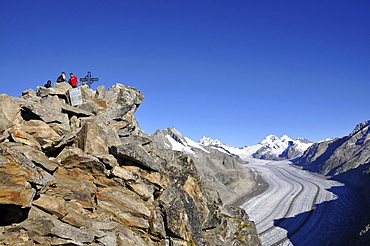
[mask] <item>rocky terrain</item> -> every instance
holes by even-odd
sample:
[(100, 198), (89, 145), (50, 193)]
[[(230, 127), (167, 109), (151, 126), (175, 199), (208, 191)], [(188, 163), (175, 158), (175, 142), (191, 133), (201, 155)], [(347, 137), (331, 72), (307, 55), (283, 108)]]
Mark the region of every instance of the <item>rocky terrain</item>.
[(115, 84), (107, 90), (101, 85), (95, 91), (81, 87), (83, 104), (75, 107), (69, 106), (68, 91), (71, 87), (65, 83), (59, 83), (53, 88), (38, 87), (36, 92), (31, 89), (25, 91), (18, 98), (0, 94), (0, 214), (0, 244), (5, 245), (156, 245), (171, 246), (207, 245), (260, 245), (260, 240), (253, 223), (243, 209), (224, 205), (216, 192), (203, 186), (192, 157), (181, 152), (162, 147), (141, 131), (135, 119), (134, 114), (144, 97), (137, 89), (119, 84)]
[(353, 131), (349, 135), (339, 138), (315, 143), (309, 148), (305, 152), (302, 157), (296, 160), (295, 164), (301, 166), (305, 169), (325, 175), (329, 176), (336, 180), (342, 182), (358, 191), (364, 202), (364, 211), (363, 220), (358, 223), (363, 224), (363, 228), (358, 234), (358, 238), (354, 240), (354, 245), (370, 245), (370, 134), (370, 121), (366, 121), (357, 125)]
[(228, 205), (237, 204), (239, 200), (251, 193), (256, 186), (255, 176), (258, 175), (244, 166), (247, 162), (242, 160), (239, 156), (224, 152), (217, 149), (202, 145), (191, 140), (183, 136), (176, 128), (173, 127), (157, 131), (151, 135), (151, 139), (163, 148), (181, 151), (186, 154), (192, 157), (196, 168), (201, 178), (203, 187), (205, 187), (211, 190), (216, 190), (219, 194), (223, 202)]

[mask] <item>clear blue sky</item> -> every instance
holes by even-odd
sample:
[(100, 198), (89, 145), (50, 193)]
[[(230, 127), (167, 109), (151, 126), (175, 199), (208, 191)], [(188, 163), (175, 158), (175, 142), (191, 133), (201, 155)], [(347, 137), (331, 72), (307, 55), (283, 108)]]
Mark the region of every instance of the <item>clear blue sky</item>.
[(92, 85), (94, 89), (99, 85), (111, 86), (117, 82), (138, 88), (146, 97), (136, 114), (140, 126), (149, 135), (156, 130), (174, 126), (184, 135), (196, 141), (205, 135), (219, 140), (236, 147), (255, 144), (270, 134), (281, 135), (286, 134), (293, 138), (304, 137), (314, 141), (348, 135), (356, 124), (369, 119), (370, 105), (370, 0), (251, 1), (247, 0), (233, 1), (195, 1), (191, 0), (135, 1), (77, 1), (73, 0), (17, 1), (0, 0), (0, 68), (1, 92), (17, 97), (24, 90), (45, 84), (48, 79), (55, 80), (62, 71), (84, 77), (89, 71), (100, 80)]

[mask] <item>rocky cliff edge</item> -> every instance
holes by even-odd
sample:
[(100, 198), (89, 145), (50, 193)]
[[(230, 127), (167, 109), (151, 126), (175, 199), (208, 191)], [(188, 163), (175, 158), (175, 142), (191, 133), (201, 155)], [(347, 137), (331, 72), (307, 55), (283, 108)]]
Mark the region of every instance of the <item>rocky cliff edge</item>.
[(81, 87), (83, 104), (76, 107), (70, 106), (68, 102), (68, 91), (71, 87), (65, 83), (61, 83), (52, 88), (37, 87), (37, 93), (31, 89), (24, 91), (19, 98), (0, 94), (0, 245), (160, 245), (166, 246), (213, 245), (261, 245), (253, 222), (249, 221), (248, 217), (244, 210), (223, 204), (217, 193), (203, 188), (192, 159), (180, 152), (161, 149), (142, 132), (133, 115), (141, 103), (144, 97), (137, 89), (119, 84), (115, 84), (107, 90), (102, 85), (95, 90)]

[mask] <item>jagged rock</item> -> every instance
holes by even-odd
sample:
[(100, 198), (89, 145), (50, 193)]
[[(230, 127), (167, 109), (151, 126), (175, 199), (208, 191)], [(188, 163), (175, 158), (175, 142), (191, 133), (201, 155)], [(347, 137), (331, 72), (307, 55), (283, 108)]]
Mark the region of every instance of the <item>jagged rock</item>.
[(26, 90), (22, 92), (22, 96), (21, 96), (22, 98), (30, 101), (34, 101), (36, 102), (40, 101), (40, 99), (37, 95), (35, 91), (31, 89), (27, 89), (29, 90)]
[(121, 178), (126, 181), (126, 185), (127, 185), (138, 194), (145, 200), (147, 200), (154, 196), (153, 195), (155, 190), (153, 184), (151, 184), (148, 180), (141, 177), (136, 174), (116, 165), (112, 170), (112, 174), (116, 176)]
[(17, 125), (10, 130), (9, 132), (14, 140), (17, 142), (24, 143), (31, 146), (35, 146), (39, 148), (39, 150), (41, 146), (42, 148), (46, 147), (61, 138), (51, 127), (44, 122), (39, 120), (29, 120), (23, 124)]
[(0, 173), (2, 178), (0, 185), (2, 189), (0, 199), (0, 204), (12, 204), (23, 207), (29, 207), (36, 193), (35, 189), (33, 189), (31, 183), (28, 181), (32, 179), (32, 176), (36, 175), (34, 171), (28, 168), (24, 167), (20, 167), (13, 163), (5, 163), (0, 166)]
[(159, 198), (164, 211), (165, 220), (171, 233), (176, 237), (188, 241), (194, 240), (199, 243), (203, 243), (202, 225), (209, 211), (207, 205), (207, 203), (202, 194), (201, 190), (199, 177), (196, 173), (196, 170), (191, 158), (184, 156), (179, 152), (176, 157), (168, 163), (169, 167), (168, 169), (169, 183)]
[(13, 149), (17, 150), (25, 155), (26, 158), (30, 160), (37, 165), (42, 167), (45, 171), (51, 172), (55, 171), (58, 167), (58, 163), (54, 161), (49, 159), (44, 153), (31, 147), (25, 145), (17, 144), (7, 144), (7, 146), (11, 146)]
[(60, 197), (66, 200), (73, 200), (79, 203), (86, 208), (91, 209), (95, 207), (95, 202), (94, 197), (97, 191), (97, 187), (94, 183), (94, 177), (86, 171), (81, 170), (77, 168), (74, 168), (70, 170), (67, 170), (63, 168), (58, 168), (53, 175), (55, 179), (53, 183), (51, 183), (49, 189), (44, 193), (51, 196)]
[(62, 104), (62, 112), (66, 113), (72, 117), (73, 116), (82, 117), (86, 117), (93, 116), (94, 114), (85, 110), (81, 109), (77, 107), (74, 107), (68, 104)]
[(99, 86), (96, 89), (95, 93), (95, 97), (99, 99), (104, 99), (105, 97), (106, 91), (106, 87), (103, 85)]
[(39, 235), (53, 235), (62, 238), (72, 240), (70, 241), (78, 245), (82, 245), (84, 243), (91, 243), (94, 239), (94, 235), (85, 231), (72, 226), (68, 224), (64, 223), (52, 216), (40, 210), (33, 207), (30, 211), (28, 220), (22, 222), (19, 226), (29, 231)]
[(66, 94), (69, 89), (73, 89), (72, 88), (68, 83), (53, 83), (54, 87), (48, 88), (40, 86), (39, 85), (36, 89), (37, 91), (37, 95), (40, 97), (46, 97), (50, 95), (56, 95), (59, 97), (67, 99), (65, 98), (67, 98)]
[(95, 115), (104, 110), (107, 109), (107, 104), (105, 100), (101, 99), (88, 99), (90, 100), (85, 100), (83, 101), (85, 102), (77, 107), (86, 111), (90, 112)]
[(46, 123), (55, 123), (64, 124), (68, 125), (69, 121), (68, 119), (68, 115), (62, 113), (53, 108), (36, 103), (23, 103), (22, 105), (21, 103), (21, 108), (24, 112), (28, 110), (30, 114), (35, 115), (33, 118), (37, 120), (40, 119)]
[(67, 212), (65, 204), (65, 200), (62, 198), (52, 196), (44, 194), (41, 194), (39, 198), (38, 199), (33, 201), (32, 204), (45, 211), (52, 214), (58, 216), (56, 217), (61, 218), (65, 216)]
[(145, 149), (145, 148), (140, 145), (126, 144), (118, 146), (114, 146), (110, 149), (110, 153), (122, 159), (132, 161), (144, 168), (148, 169), (149, 170), (160, 171), (161, 169), (160, 165), (155, 162), (148, 153)]
[(15, 123), (15, 121), (20, 111), (20, 106), (18, 102), (16, 100), (9, 96), (5, 94), (0, 94), (0, 132), (2, 132), (7, 129), (12, 127)]
[(107, 188), (100, 190), (97, 194), (97, 202), (98, 206), (110, 212), (111, 213), (126, 225), (142, 228), (150, 228), (149, 220), (151, 216), (151, 213), (147, 206), (136, 194), (125, 189), (114, 188)]
[(21, 143), (30, 146), (38, 148), (36, 149), (41, 149), (41, 146), (37, 140), (30, 134), (22, 130), (20, 125), (17, 125), (8, 131), (8, 132), (12, 140), (18, 143)]
[[(176, 129), (174, 127), (163, 130), (158, 130), (149, 137), (158, 145), (163, 153), (165, 149), (172, 149), (174, 144), (180, 151), (180, 145), (183, 152), (193, 157), (194, 163), (201, 178), (202, 186), (208, 189), (217, 191), (220, 195), (224, 203), (229, 204), (236, 202), (239, 198), (244, 196), (251, 191), (255, 184), (254, 175), (250, 170), (243, 166), (244, 162), (236, 156), (216, 150), (211, 147), (196, 145), (196, 143), (188, 143), (188, 140)], [(150, 146), (148, 143), (144, 146)], [(171, 158), (167, 156), (166, 159)]]
[(84, 121), (83, 125), (81, 129), (77, 134), (76, 140), (77, 144), (85, 153), (108, 154), (109, 152), (109, 147), (116, 145), (120, 145), (121, 143), (120, 139), (114, 127), (112, 127), (106, 122), (100, 119), (92, 118)]
[(105, 94), (104, 96), (110, 108), (128, 107), (135, 107), (135, 111), (141, 103), (143, 101), (144, 97), (140, 91), (132, 87), (123, 85), (121, 84), (116, 84), (112, 86), (111, 86)]
[(86, 86), (83, 86), (79, 87), (83, 98), (86, 103), (86, 100), (90, 100), (95, 98), (96, 96), (95, 97), (96, 92), (88, 87)]
[(71, 87), (66, 83), (56, 83), (54, 88), (38, 87), (37, 95), (31, 90), (24, 92), (22, 98), (14, 98), (0, 94), (0, 244), (25, 245), (135, 245), (139, 246), (210, 245), (218, 245), (222, 242), (231, 245), (259, 244), (257, 232), (245, 214), (238, 210), (223, 206), (217, 192), (210, 191), (202, 186), (192, 158), (171, 150), (161, 148), (142, 132), (133, 115), (143, 99), (142, 94), (134, 88), (117, 84), (105, 91), (104, 85), (95, 91), (81, 88), (84, 104), (74, 107), (67, 104), (66, 92)]

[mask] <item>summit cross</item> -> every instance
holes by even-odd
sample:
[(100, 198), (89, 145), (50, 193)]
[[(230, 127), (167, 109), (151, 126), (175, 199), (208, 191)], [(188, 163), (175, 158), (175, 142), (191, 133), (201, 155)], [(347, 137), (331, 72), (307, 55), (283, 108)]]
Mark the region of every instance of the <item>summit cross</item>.
[(80, 78), (81, 83), (82, 82), (86, 82), (86, 83), (89, 87), (90, 88), (92, 83), (95, 81), (98, 81), (98, 78), (92, 78), (90, 70), (87, 75), (83, 78)]

